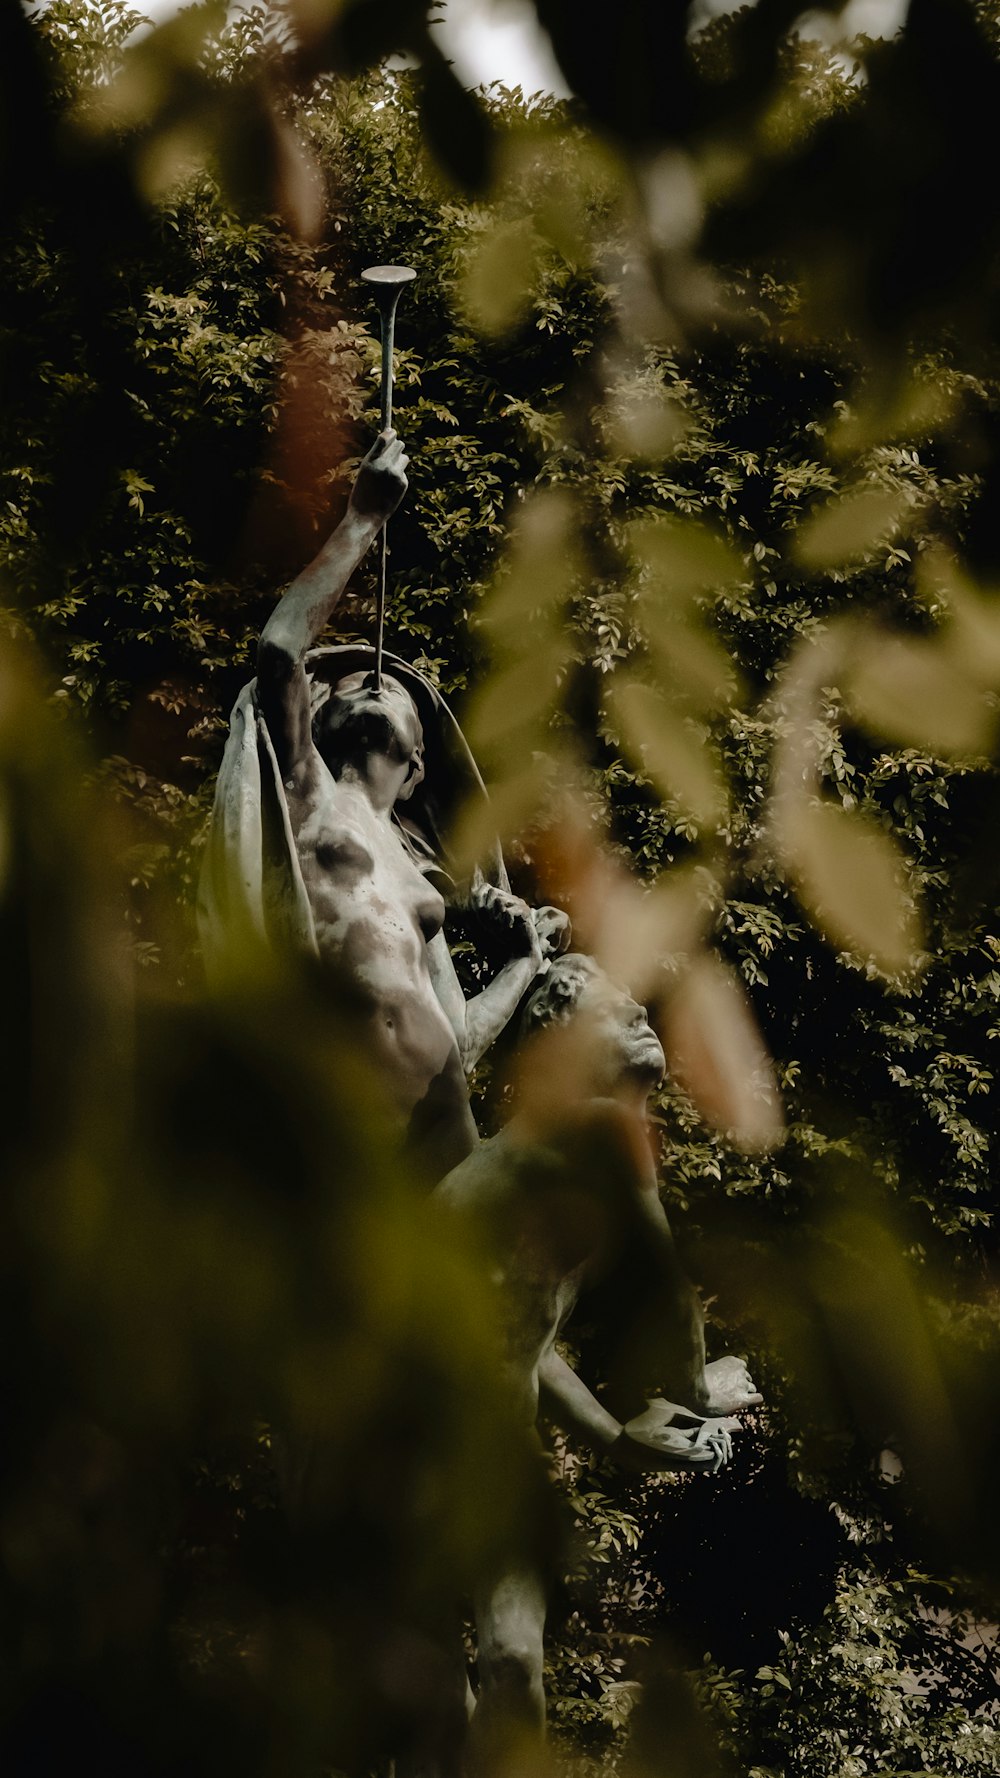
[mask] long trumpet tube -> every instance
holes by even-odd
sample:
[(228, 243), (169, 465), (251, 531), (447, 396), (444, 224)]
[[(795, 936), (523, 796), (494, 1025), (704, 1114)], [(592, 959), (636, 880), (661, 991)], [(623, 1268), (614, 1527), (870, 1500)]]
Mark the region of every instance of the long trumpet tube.
[[(415, 270), (409, 267), (388, 265), (371, 267), (362, 272), (362, 279), (372, 286), (372, 293), (379, 308), (381, 328), (381, 430), (386, 431), (392, 424), (394, 373), (394, 337), (396, 309), (403, 286), (415, 278)], [(381, 688), (383, 639), (386, 597), (388, 548), (387, 524), (382, 527), (374, 673), (375, 687)]]

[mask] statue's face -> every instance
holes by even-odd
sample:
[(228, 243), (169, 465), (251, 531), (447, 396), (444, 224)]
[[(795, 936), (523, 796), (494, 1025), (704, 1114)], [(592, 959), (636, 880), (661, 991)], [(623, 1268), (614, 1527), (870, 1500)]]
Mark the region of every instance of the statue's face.
[(594, 959), (584, 954), (570, 953), (556, 960), (537, 991), (539, 1024), (574, 1024), (584, 1037), (594, 1092), (613, 1092), (626, 1080), (656, 1084), (666, 1072), (665, 1053), (644, 1009), (624, 987), (604, 974)]
[(633, 998), (626, 988), (614, 982), (600, 970), (588, 976), (576, 1000), (574, 1016), (586, 1022), (597, 1069), (609, 1089), (624, 1077), (645, 1078), (656, 1084), (666, 1072), (665, 1056), (659, 1040), (649, 1022), (646, 1009)]
[(413, 699), (398, 681), (383, 674), (381, 685), (376, 689), (372, 673), (356, 672), (339, 681), (322, 710), (317, 741), (321, 751), (338, 754), (363, 748), (384, 752), (402, 761), (412, 760), (422, 743), (422, 727)]

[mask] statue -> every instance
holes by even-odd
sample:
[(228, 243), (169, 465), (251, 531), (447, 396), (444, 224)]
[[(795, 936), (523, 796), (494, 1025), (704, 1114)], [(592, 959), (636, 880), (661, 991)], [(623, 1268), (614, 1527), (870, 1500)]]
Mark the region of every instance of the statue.
[[(539, 1408), (583, 1444), (631, 1470), (717, 1470), (729, 1459), (737, 1412), (761, 1402), (742, 1359), (729, 1357), (705, 1364), (702, 1307), (681, 1269), (660, 1199), (644, 1121), (649, 1094), (665, 1073), (664, 1052), (641, 1007), (585, 956), (569, 954), (555, 960), (529, 999), (523, 1019), (528, 1035), (552, 1023), (573, 1023), (574, 1057), (586, 1058), (576, 1103), (545, 1124), (516, 1115), (500, 1134), (482, 1144), (436, 1188), (435, 1202), (470, 1226), (487, 1263), (504, 1340), (506, 1377), (527, 1422), (533, 1425)], [(524, 1570), (491, 1578), (479, 1588), (474, 1604), (479, 1643), (479, 1691), (470, 1729), (470, 1770), (487, 1774), (516, 1769), (516, 1758), (543, 1730), (542, 1645), (546, 1598), (538, 1575)], [(621, 1411), (599, 1401), (555, 1344), (584, 1284), (612, 1269), (625, 1272), (637, 1340), (626, 1330), (611, 1370)], [(674, 1399), (653, 1398), (635, 1412), (635, 1378), (654, 1365)]]
[(357, 997), (365, 1035), (408, 1149), (436, 1179), (470, 1152), (477, 1141), (465, 1077), (510, 1018), (547, 957), (562, 944), (568, 922), (552, 908), (533, 911), (511, 893), (499, 853), (471, 884), (471, 902), (504, 935), (507, 959), (484, 991), (466, 1002), (445, 940), (438, 782), (422, 799), (417, 819), (407, 819), (407, 805), (417, 802), (425, 777), (427, 739), (443, 754), (442, 735), (426, 736), (422, 714), (439, 729), (450, 723), (451, 766), (473, 791), (485, 795), (470, 755), (442, 701), (412, 668), (373, 673), (356, 664), (368, 650), (313, 650), (351, 575), (405, 494), (407, 457), (392, 428), (383, 431), (362, 464), (343, 520), (318, 555), (285, 592), (259, 639), (257, 679), (238, 699), (219, 783), (199, 901), (207, 961), (248, 932), (275, 942), (287, 941), (337, 967)]
[[(648, 1095), (665, 1071), (664, 1054), (643, 1010), (584, 956), (560, 957), (569, 923), (556, 909), (532, 910), (511, 891), (498, 846), (462, 888), (447, 853), (448, 816), (461, 801), (486, 795), (474, 761), (442, 698), (414, 668), (382, 652), (386, 524), (406, 492), (406, 453), (391, 426), (391, 320), (403, 268), (384, 268), (383, 429), (360, 467), (344, 520), (283, 595), (260, 637), (256, 680), (238, 698), (218, 785), (198, 902), (208, 973), (250, 941), (312, 955), (348, 987), (402, 1143), (437, 1188), (436, 1207), (473, 1225), (492, 1256), (489, 1274), (504, 1333), (506, 1378), (526, 1429), (534, 1428), (539, 1405), (567, 1431), (628, 1469), (716, 1471), (729, 1459), (737, 1412), (761, 1400), (738, 1358), (705, 1365), (702, 1308), (679, 1266), (643, 1125)], [(475, 1595), (480, 1685), (469, 1734), (470, 1769), (485, 1774), (511, 1770), (511, 1749), (538, 1739), (544, 1725), (541, 1654), (546, 1602), (539, 1574), (523, 1569), (487, 1577)], [(573, 1105), (543, 1123), (520, 1116), (480, 1147), (465, 1077), (539, 980), (524, 1016), (528, 1029), (564, 1021), (592, 1036)], [(632, 1303), (612, 1360), (606, 1399), (600, 1401), (557, 1349), (557, 1339), (585, 1283), (617, 1271), (628, 1278)], [(354, 570), (380, 533), (384, 541), (377, 646), (316, 647)], [(487, 987), (466, 1001), (444, 935), (446, 901), (464, 897), (502, 936), (502, 962)], [(290, 1512), (314, 1457), (302, 1428), (285, 1432), (282, 1487)], [(654, 1380), (667, 1394), (637, 1401), (636, 1387)]]

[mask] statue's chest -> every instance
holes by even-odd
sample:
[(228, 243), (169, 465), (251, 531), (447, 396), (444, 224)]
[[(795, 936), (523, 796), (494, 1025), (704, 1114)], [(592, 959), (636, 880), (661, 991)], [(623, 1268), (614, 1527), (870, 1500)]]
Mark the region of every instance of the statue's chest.
[(304, 874), (318, 912), (323, 916), (366, 918), (388, 928), (413, 931), (414, 926), (425, 941), (442, 929), (445, 911), (443, 899), (410, 858), (395, 831), (387, 824), (335, 808), (321, 807), (311, 811), (296, 832), (296, 843)]

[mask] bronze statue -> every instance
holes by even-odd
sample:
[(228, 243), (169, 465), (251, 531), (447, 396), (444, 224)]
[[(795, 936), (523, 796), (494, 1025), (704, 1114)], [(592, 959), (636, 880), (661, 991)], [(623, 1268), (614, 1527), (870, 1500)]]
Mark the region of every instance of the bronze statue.
[[(201, 887), (202, 930), (208, 956), (252, 931), (273, 941), (285, 938), (338, 968), (358, 999), (365, 1036), (385, 1084), (388, 1110), (431, 1176), (437, 1178), (469, 1152), (478, 1140), (464, 1076), (506, 1024), (548, 955), (561, 944), (566, 921), (553, 910), (532, 911), (510, 892), (501, 863), (472, 885), (472, 901), (505, 935), (508, 957), (486, 989), (466, 1002), (443, 933), (445, 905), (440, 886), (441, 863), (428, 836), (429, 820), (407, 825), (404, 809), (424, 778), (425, 737), (410, 669), (410, 688), (390, 672), (338, 671), (317, 709), (307, 662), (350, 577), (405, 493), (407, 457), (393, 430), (383, 431), (360, 467), (344, 519), (318, 555), (288, 588), (260, 636), (257, 681), (240, 695), (217, 791), (214, 826)], [(466, 762), (470, 783), (478, 778), (470, 759)]]
[[(503, 1336), (507, 1381), (532, 1425), (539, 1408), (580, 1442), (630, 1470), (717, 1470), (729, 1459), (736, 1413), (761, 1401), (743, 1360), (731, 1357), (705, 1364), (702, 1311), (695, 1292), (682, 1272), (660, 1198), (644, 1121), (649, 1094), (665, 1073), (664, 1053), (643, 1009), (587, 956), (569, 955), (557, 959), (532, 994), (523, 1017), (528, 1036), (549, 1024), (573, 1022), (574, 1059), (583, 1064), (576, 1103), (540, 1126), (536, 1109), (528, 1120), (515, 1116), (500, 1134), (485, 1142), (440, 1184), (434, 1200), (470, 1227), (485, 1261)], [(485, 1773), (510, 1771), (545, 1723), (541, 1652), (546, 1600), (539, 1576), (525, 1570), (488, 1578), (475, 1597), (480, 1688), (471, 1726), (470, 1769)], [(584, 1285), (613, 1269), (626, 1273), (637, 1339), (624, 1338), (611, 1368), (621, 1412), (599, 1400), (559, 1351), (556, 1343)], [(671, 1398), (628, 1403), (629, 1394), (653, 1364)]]
[[(457, 885), (447, 851), (448, 816), (467, 795), (486, 797), (475, 764), (442, 698), (414, 668), (382, 652), (386, 523), (406, 493), (407, 456), (388, 423), (359, 469), (343, 522), (283, 595), (260, 637), (256, 679), (236, 701), (199, 896), (208, 970), (257, 942), (310, 954), (348, 987), (401, 1138), (437, 1187), (436, 1206), (475, 1227), (490, 1256), (489, 1281), (503, 1330), (506, 1380), (526, 1426), (533, 1428), (539, 1407), (576, 1438), (629, 1469), (715, 1471), (729, 1459), (736, 1412), (760, 1401), (741, 1359), (705, 1364), (702, 1308), (679, 1263), (660, 1200), (644, 1120), (649, 1093), (664, 1074), (664, 1054), (643, 1010), (587, 957), (557, 957), (568, 933), (567, 919), (555, 909), (532, 910), (511, 892), (498, 846), (467, 885)], [(543, 1588), (536, 1572), (487, 1575), (475, 1596), (480, 1682), (468, 1747), (469, 1769), (486, 1774), (514, 1769), (509, 1756), (521, 1736), (537, 1740), (545, 1719), (542, 1680)], [(544, 1120), (517, 1115), (500, 1135), (479, 1147), (465, 1077), (541, 977), (524, 1014), (527, 1031), (563, 1021), (588, 1034), (572, 1104)], [(599, 1400), (558, 1349), (557, 1340), (584, 1284), (616, 1272), (628, 1278), (632, 1306), (611, 1359), (606, 1397)], [(377, 646), (316, 647), (354, 570), (381, 533), (383, 586)], [(466, 1001), (444, 935), (447, 900), (465, 899), (502, 934), (502, 959), (489, 985)], [(389, 395), (383, 358), (383, 410), (391, 412), (391, 321), (402, 268), (374, 268), (385, 273)], [(310, 1461), (292, 1438), (294, 1464)]]

